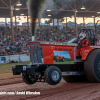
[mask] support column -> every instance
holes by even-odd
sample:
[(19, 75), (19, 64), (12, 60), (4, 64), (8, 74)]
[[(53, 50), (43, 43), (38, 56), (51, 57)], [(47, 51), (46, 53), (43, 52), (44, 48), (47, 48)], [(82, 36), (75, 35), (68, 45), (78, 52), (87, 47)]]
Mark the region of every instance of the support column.
[(66, 18), (66, 30), (67, 28), (67, 16)]
[(76, 37), (78, 37), (77, 30), (77, 25), (76, 14), (76, 8), (75, 11), (75, 18), (74, 16), (75, 20), (75, 29)]
[(59, 29), (59, 19), (57, 19), (57, 29)]
[(27, 17), (27, 24), (29, 30), (29, 24), (28, 15)]
[(5, 18), (5, 27), (7, 27), (7, 18)]
[(54, 17), (53, 19), (53, 28), (54, 26)]
[(85, 28), (85, 20), (83, 16), (83, 24)]
[(11, 0), (10, 1), (10, 13), (11, 25), (11, 42), (14, 43), (14, 33), (13, 20), (13, 10), (14, 10), (12, 5), (11, 7)]
[(42, 19), (38, 18), (39, 26), (40, 29), (40, 20)]
[(16, 16), (15, 17), (15, 27), (17, 27)]
[(57, 19), (57, 24), (59, 28), (59, 19)]
[(93, 18), (94, 20), (94, 24), (95, 30), (94, 30), (96, 34), (96, 26), (95, 21), (95, 17)]

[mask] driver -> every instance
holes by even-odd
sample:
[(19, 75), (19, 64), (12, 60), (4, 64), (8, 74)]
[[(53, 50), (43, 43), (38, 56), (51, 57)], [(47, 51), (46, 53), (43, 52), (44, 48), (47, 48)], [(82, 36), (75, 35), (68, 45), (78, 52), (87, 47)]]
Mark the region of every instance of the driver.
[(89, 40), (90, 39), (86, 38), (86, 34), (84, 33), (80, 33), (79, 38), (78, 46), (84, 47), (82, 46), (88, 46), (89, 42)]
[(84, 47), (89, 45), (89, 40), (90, 39), (86, 38), (86, 34), (84, 33), (80, 33), (79, 36), (78, 46), (76, 56), (79, 58), (81, 58), (83, 49)]

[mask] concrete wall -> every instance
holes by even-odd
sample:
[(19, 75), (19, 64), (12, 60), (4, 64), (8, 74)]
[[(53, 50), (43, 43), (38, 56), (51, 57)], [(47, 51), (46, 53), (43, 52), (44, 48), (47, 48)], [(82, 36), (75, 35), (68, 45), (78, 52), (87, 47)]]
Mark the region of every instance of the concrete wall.
[[(10, 56), (0, 56), (0, 65), (2, 62), (1, 61), (1, 57), (6, 57), (6, 63), (9, 63), (9, 59), (10, 61), (15, 60), (19, 62), (19, 55), (12, 55)], [(20, 58), (22, 62), (29, 61), (30, 61), (30, 56), (25, 54), (21, 54), (20, 57)]]

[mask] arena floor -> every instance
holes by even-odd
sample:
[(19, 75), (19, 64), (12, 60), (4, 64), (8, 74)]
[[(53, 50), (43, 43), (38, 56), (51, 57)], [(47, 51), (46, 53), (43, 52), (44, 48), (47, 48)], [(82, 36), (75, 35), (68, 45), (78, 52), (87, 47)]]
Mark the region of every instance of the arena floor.
[(37, 91), (35, 92), (40, 92), (40, 95), (30, 94), (32, 95), (21, 95), (23, 94), (19, 95), (18, 94), (16, 95), (11, 95), (5, 94), (7, 95), (2, 95), (0, 94), (0, 100), (100, 100), (100, 84), (98, 83), (81, 82), (79, 83), (67, 83), (62, 79), (60, 83), (57, 85), (53, 86), (46, 83), (36, 83), (32, 85), (28, 85), (24, 83), (21, 77), (21, 75), (19, 76), (13, 76), (12, 73), (8, 73), (8, 75), (6, 72), (6, 75), (2, 74), (0, 76), (0, 92), (2, 91), (3, 93), (4, 91), (11, 92), (20, 91), (18, 92), (26, 91), (24, 92), (28, 91), (33, 92)]
[(62, 79), (60, 83), (58, 85), (54, 86), (49, 85), (46, 83), (36, 83), (33, 85), (28, 85), (23, 82), (21, 76), (16, 77), (8, 78), (4, 79), (0, 79), (0, 91), (28, 91), (34, 92), (35, 91), (40, 92), (40, 95), (0, 95), (0, 100), (100, 100), (100, 84), (98, 83), (89, 83), (85, 82), (79, 83), (67, 83)]

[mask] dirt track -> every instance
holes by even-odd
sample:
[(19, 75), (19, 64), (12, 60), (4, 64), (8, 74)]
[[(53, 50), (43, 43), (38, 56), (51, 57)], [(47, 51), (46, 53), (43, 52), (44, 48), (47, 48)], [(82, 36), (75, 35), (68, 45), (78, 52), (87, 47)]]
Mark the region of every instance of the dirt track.
[(54, 86), (49, 85), (46, 83), (37, 83), (33, 85), (28, 85), (23, 82), (21, 78), (22, 77), (11, 77), (13, 78), (4, 79), (0, 79), (0, 91), (11, 91), (9, 92), (14, 91), (14, 92), (17, 91), (27, 91), (36, 92), (34, 91), (40, 92), (40, 95), (0, 95), (0, 100), (20, 100), (18, 99), (23, 100), (100, 100), (100, 84), (98, 83), (88, 83), (84, 82), (80, 83), (66, 83), (62, 78), (62, 80), (58, 85)]

